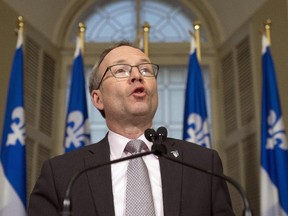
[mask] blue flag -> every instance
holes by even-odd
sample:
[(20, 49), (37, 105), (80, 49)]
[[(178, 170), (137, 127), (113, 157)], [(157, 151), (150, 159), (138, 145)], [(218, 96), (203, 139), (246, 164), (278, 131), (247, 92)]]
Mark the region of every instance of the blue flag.
[(270, 50), (270, 45), (266, 37), (263, 35), (262, 42), (262, 67), (263, 71), (262, 98), (261, 136), (261, 174), (260, 178), (261, 180), (261, 216), (288, 216), (288, 146), (279, 99), (276, 76), (273, 62)]
[(69, 100), (67, 115), (66, 120), (65, 141), (64, 146), (65, 144), (65, 153), (75, 149), (90, 143), (90, 128), (88, 119), (88, 115), (86, 98), (84, 69), (83, 65), (83, 61), (80, 42), (80, 38), (77, 38), (76, 48), (74, 56), (74, 60), (72, 72), (72, 79)]
[(202, 75), (201, 69), (197, 57), (196, 48), (194, 39), (192, 36), (191, 47), (191, 51), (189, 59), (189, 64), (185, 97), (184, 123), (183, 134), (183, 139), (188, 141), (193, 142), (206, 147), (211, 147), (211, 139), (208, 127), (208, 119), (206, 105), (205, 94)]
[(23, 81), (23, 52), (22, 48), (23, 40), (23, 30), (19, 29), (18, 38), (11, 73), (6, 106), (6, 110), (3, 131), (1, 146), (0, 165), (0, 216), (9, 216), (13, 215), (22, 216), (26, 215), (26, 163), (25, 138), (24, 100)]

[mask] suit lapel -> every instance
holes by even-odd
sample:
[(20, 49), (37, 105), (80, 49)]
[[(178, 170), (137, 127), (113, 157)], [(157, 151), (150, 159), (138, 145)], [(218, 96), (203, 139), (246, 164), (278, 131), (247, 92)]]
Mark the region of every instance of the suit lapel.
[[(162, 157), (159, 158), (161, 172), (162, 186), (163, 197), (164, 211), (164, 215), (167, 216), (175, 216), (180, 214), (181, 195), (182, 185), (182, 166), (172, 161), (166, 159)], [(182, 160), (182, 153), (175, 145), (172, 141), (167, 139), (165, 142), (165, 146), (167, 147), (167, 157), (170, 157), (178, 160)]]
[[(106, 166), (92, 170), (87, 172), (88, 181), (92, 192), (92, 195), (94, 199), (94, 203), (98, 214), (108, 216), (115, 216), (114, 210), (113, 195), (112, 187), (111, 172), (111, 165)], [(85, 158), (85, 167), (96, 166), (110, 161), (110, 152), (107, 135), (103, 140), (96, 144), (94, 144), (94, 149), (90, 150), (91, 154)]]

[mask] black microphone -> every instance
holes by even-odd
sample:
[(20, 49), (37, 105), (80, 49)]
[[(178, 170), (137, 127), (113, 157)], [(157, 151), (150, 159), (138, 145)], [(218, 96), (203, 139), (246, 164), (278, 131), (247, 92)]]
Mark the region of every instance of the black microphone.
[(157, 135), (155, 130), (151, 128), (149, 128), (145, 130), (144, 134), (147, 140), (153, 143), (153, 145), (156, 140)]
[[(236, 188), (238, 192), (239, 192), (243, 202), (244, 206), (243, 212), (243, 216), (252, 216), (252, 211), (246, 194), (244, 190), (239, 183), (230, 177), (223, 174), (215, 173), (210, 170), (206, 170), (204, 169), (182, 161), (179, 161), (173, 158), (171, 158), (166, 155), (167, 151), (166, 147), (163, 142), (167, 137), (167, 130), (165, 127), (161, 127), (157, 129), (155, 142), (153, 142), (152, 150), (155, 149), (155, 154), (161, 156), (166, 159), (177, 163), (181, 165), (184, 165), (191, 168), (210, 175), (220, 178), (226, 181)], [(145, 137), (150, 141), (147, 137), (145, 132)], [(160, 154), (157, 153), (161, 152), (160, 153)], [(152, 130), (155, 132), (153, 129)]]
[(167, 152), (166, 146), (162, 144), (162, 142), (167, 136), (167, 130), (165, 127), (161, 127), (157, 129), (157, 132), (155, 132), (155, 130), (150, 128), (145, 130), (144, 134), (147, 140), (153, 143), (151, 150), (153, 151), (155, 155), (160, 156), (163, 154), (166, 154)]
[(166, 128), (162, 126), (163, 127), (159, 127), (157, 130), (157, 136), (160, 142), (160, 144), (163, 144), (163, 140), (164, 142), (167, 137), (167, 133), (168, 133)]

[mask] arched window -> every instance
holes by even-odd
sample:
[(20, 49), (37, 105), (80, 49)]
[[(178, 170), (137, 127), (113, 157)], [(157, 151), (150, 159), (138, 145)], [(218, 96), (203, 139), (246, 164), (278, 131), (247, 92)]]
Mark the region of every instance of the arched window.
[[(109, 43), (125, 39), (133, 42), (137, 40), (137, 36), (144, 22), (148, 22), (151, 27), (149, 37), (149, 42), (157, 46), (157, 54), (153, 54), (153, 61), (161, 66), (158, 78), (159, 102), (158, 110), (154, 119), (153, 126), (155, 129), (160, 126), (165, 126), (168, 130), (169, 136), (182, 139), (182, 135), (187, 69), (191, 36), (188, 31), (193, 29), (193, 23), (196, 19), (192, 12), (178, 1), (160, 1), (138, 0), (110, 1), (108, 2), (104, 1), (98, 1), (81, 15), (75, 24), (75, 28), (70, 36), (71, 41), (75, 41), (75, 34), (77, 25), (80, 21), (85, 23), (87, 27), (85, 37), (87, 44), (94, 44)], [(105, 125), (105, 121), (91, 103), (89, 94), (87, 89), (87, 94), (89, 105), (89, 117), (90, 121), (92, 142), (96, 142), (103, 138), (107, 130)], [(210, 105), (209, 92), (209, 66), (202, 67), (205, 79), (206, 91), (208, 100), (206, 104)], [(89, 63), (85, 61), (87, 77), (86, 83), (88, 86), (88, 78), (90, 70), (95, 62)], [(202, 41), (206, 41), (205, 31), (201, 30), (201, 37)], [(176, 44), (177, 54), (175, 56), (175, 49), (171, 48), (169, 44)]]
[[(101, 1), (94, 4), (85, 15), (80, 16), (82, 20), (86, 24), (87, 28), (85, 37), (87, 42), (109, 42), (118, 41), (124, 39), (132, 42), (137, 39), (137, 35), (141, 28), (144, 22), (148, 22), (152, 28), (150, 29), (149, 40), (152, 43), (167, 42), (190, 42), (190, 37), (188, 30), (193, 30), (192, 26), (196, 18), (191, 11), (177, 1), (170, 1), (172, 2), (145, 0), (140, 1), (130, 0), (125, 0), (123, 1)], [(206, 40), (204, 29), (201, 36), (204, 41)], [(73, 34), (71, 38), (75, 38), (75, 34)]]

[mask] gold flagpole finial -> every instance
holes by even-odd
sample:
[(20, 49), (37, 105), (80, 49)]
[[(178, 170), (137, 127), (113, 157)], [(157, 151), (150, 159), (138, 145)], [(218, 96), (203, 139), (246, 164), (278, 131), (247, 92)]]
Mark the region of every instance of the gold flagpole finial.
[(24, 25), (24, 20), (23, 16), (19, 16), (17, 19), (17, 26), (15, 30), (15, 31), (17, 34), (21, 31), (23, 31)]
[(199, 21), (195, 21), (193, 25), (195, 33), (195, 38), (197, 50), (197, 57), (200, 64), (201, 61), (201, 45), (200, 41), (201, 41), (200, 37), (200, 33), (201, 23)]
[(271, 45), (271, 27), (272, 23), (271, 19), (267, 19), (264, 24), (264, 26), (265, 34), (268, 40), (270, 45)]
[(80, 22), (78, 26), (78, 32), (80, 40), (81, 46), (82, 54), (84, 54), (85, 42), (85, 37), (86, 25), (82, 22)]
[(148, 57), (149, 55), (149, 32), (151, 27), (148, 22), (145, 22), (143, 26), (144, 40), (144, 52)]

